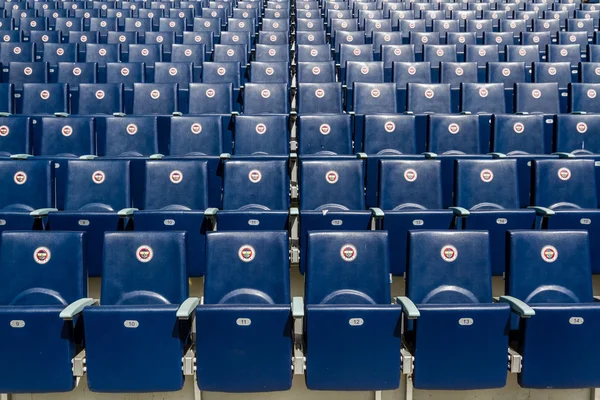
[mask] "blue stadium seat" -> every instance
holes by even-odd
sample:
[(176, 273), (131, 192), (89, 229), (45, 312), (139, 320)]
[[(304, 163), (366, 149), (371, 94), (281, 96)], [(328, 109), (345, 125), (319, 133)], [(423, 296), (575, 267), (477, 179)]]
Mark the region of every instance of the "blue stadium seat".
[[(292, 328), (289, 322), (292, 316), (289, 277), (289, 248), (287, 231), (255, 232), (251, 235), (243, 232), (212, 232), (207, 235), (207, 269), (204, 284), (204, 303), (196, 308), (196, 322), (204, 327), (196, 336), (196, 348), (198, 360), (197, 373), (198, 385), (202, 390), (225, 392), (260, 392), (290, 389), (292, 382)], [(231, 373), (239, 374), (240, 379), (230, 380)], [(241, 334), (247, 339), (241, 342), (236, 339)], [(229, 326), (232, 320), (238, 321), (235, 327)], [(223, 269), (224, 261), (228, 267)], [(247, 366), (253, 366), (249, 372)]]
[[(0, 390), (9, 393), (36, 392), (64, 392), (73, 390), (77, 383), (72, 371), (72, 361), (83, 341), (82, 328), (82, 319), (64, 320), (59, 315), (67, 306), (87, 296), (87, 273), (84, 260), (84, 234), (80, 232), (4, 232), (1, 239), (0, 277), (3, 287), (0, 297), (0, 316), (3, 340), (0, 346), (5, 362), (1, 366)], [(33, 372), (38, 378), (34, 380), (29, 379)], [(39, 336), (41, 330), (45, 335)], [(13, 333), (18, 328), (18, 334)]]
[(132, 113), (136, 115), (155, 114), (171, 114), (178, 111), (178, 85), (171, 83), (134, 83), (133, 94), (133, 106)]
[(353, 103), (353, 85), (355, 82), (384, 83), (384, 70), (382, 62), (374, 61), (367, 62), (355, 61), (347, 61), (345, 70), (345, 74), (342, 78), (346, 89), (345, 104), (348, 105)]
[(169, 154), (173, 156), (184, 156), (188, 155), (201, 156), (207, 155), (217, 156), (223, 153), (223, 135), (222, 120), (221, 116), (215, 115), (201, 115), (197, 116), (175, 116), (170, 119), (170, 131)]
[(301, 155), (313, 154), (314, 155), (349, 155), (353, 153), (352, 117), (348, 114), (332, 114), (330, 115), (300, 115), (297, 122), (298, 152)]
[(77, 105), (79, 101), (79, 84), (93, 84), (98, 82), (98, 69), (95, 63), (76, 62), (72, 63), (61, 63), (58, 64), (57, 77), (58, 75), (57, 81), (59, 82), (68, 84), (70, 92), (72, 109), (72, 113), (77, 113)]
[[(284, 31), (266, 31), (262, 30), (261, 32), (260, 30), (257, 44), (266, 44), (281, 45), (288, 44), (289, 40), (289, 33)], [(310, 43), (315, 41), (314, 36), (310, 36), (306, 31), (302, 32), (305, 34), (308, 39), (309, 36), (314, 39), (310, 41), (306, 40)], [(321, 31), (319, 35), (321, 37), (324, 32), (325, 31)], [(324, 40), (319, 40), (319, 42), (324, 43)]]
[(572, 83), (569, 87), (569, 107), (568, 111), (572, 113), (578, 113), (582, 112), (589, 113), (600, 113), (600, 107), (596, 99), (597, 93), (600, 89), (600, 85), (592, 83)]
[(515, 106), (514, 111), (518, 113), (523, 112), (531, 113), (556, 114), (560, 113), (560, 107), (558, 83), (515, 83), (515, 97), (514, 102)]
[(255, 60), (263, 62), (290, 62), (289, 49), (289, 45), (285, 44), (278, 45), (272, 44), (257, 44), (255, 52)]
[[(105, 239), (103, 271), (101, 290), (101, 306), (84, 308), (88, 386), (91, 391), (102, 392), (143, 392), (180, 390), (183, 386), (182, 359), (191, 329), (190, 316), (180, 317), (180, 305), (189, 300), (186, 267), (186, 235), (182, 232), (120, 232), (106, 234)], [(143, 266), (145, 279), (140, 279), (140, 266)], [(107, 329), (112, 329), (114, 334), (106, 335)]]
[(96, 84), (91, 84), (83, 83), (79, 85), (78, 102), (77, 106), (72, 104), (73, 112), (86, 115), (99, 114), (106, 114), (111, 115), (114, 113), (122, 113), (124, 109), (123, 89), (123, 85), (118, 83)]
[(110, 157), (132, 157), (149, 156), (153, 154), (162, 153), (161, 149), (164, 147), (164, 141), (167, 135), (161, 129), (161, 136), (159, 136), (158, 129), (157, 116), (116, 116), (114, 117), (107, 117), (103, 125), (97, 128), (98, 155)]
[(460, 101), (460, 90), (461, 84), (468, 83), (478, 83), (478, 65), (474, 62), (469, 63), (447, 62), (439, 62), (439, 83), (449, 83), (451, 86), (451, 96), (452, 94), (451, 103), (453, 112), (458, 112)]
[(171, 51), (171, 62), (178, 62), (193, 63), (193, 69), (194, 73), (193, 77), (193, 81), (200, 82), (202, 71), (202, 67), (205, 57), (206, 50), (204, 44), (173, 44)]
[[(490, 241), (487, 232), (414, 231), (409, 233), (406, 295), (415, 304), (420, 314), (413, 326), (404, 336), (409, 348), (415, 355), (414, 388), (456, 390), (504, 387), (507, 376), (508, 326), (511, 308), (506, 304), (492, 302), (491, 274), (489, 245)], [(441, 328), (447, 336), (441, 340), (439, 334)], [(449, 336), (454, 346), (448, 347), (446, 341)], [(454, 357), (458, 348), (463, 357)]]
[(31, 121), (29, 117), (12, 116), (14, 117), (0, 117), (0, 157), (10, 157), (11, 155), (22, 154), (31, 154), (32, 140), (32, 130)]
[(297, 108), (298, 114), (337, 114), (342, 112), (342, 90), (341, 83), (330, 82), (332, 83), (298, 83)]
[(96, 143), (94, 119), (86, 117), (71, 116), (66, 118), (62, 117), (45, 117), (41, 118), (41, 124), (37, 124), (34, 130), (33, 143), (33, 154), (47, 156), (76, 157), (96, 154)]
[(22, 105), (21, 110), (17, 110), (18, 113), (27, 114), (42, 114), (65, 113), (69, 113), (69, 106), (68, 85), (64, 84), (26, 83), (23, 86)]
[(427, 138), (427, 151), (439, 154), (457, 155), (464, 154), (478, 154), (480, 149), (479, 140), (479, 117), (475, 115), (447, 115), (435, 113), (429, 116)]
[(234, 130), (235, 144), (234, 155), (280, 155), (289, 154), (289, 135), (288, 131), (289, 119), (287, 115), (261, 115), (257, 116), (245, 115), (235, 117), (235, 126)]
[(553, 142), (555, 152), (570, 153), (577, 155), (600, 154), (600, 144), (597, 133), (600, 129), (600, 115), (594, 114), (589, 115), (579, 113), (575, 114), (563, 114), (555, 116), (555, 134)]
[(288, 94), (288, 89), (286, 84), (276, 83), (248, 83), (245, 85), (243, 110), (244, 114), (252, 115), (261, 114), (288, 114), (290, 108)]
[(485, 80), (486, 66), (489, 63), (496, 62), (500, 62), (498, 46), (496, 44), (492, 45), (465, 45), (465, 62), (478, 62), (479, 81), (482, 82)]
[(507, 112), (504, 101), (504, 85), (501, 83), (461, 83), (461, 99), (460, 112), (469, 112), (473, 114), (502, 114)]
[(451, 88), (450, 84), (433, 84), (407, 83), (407, 111), (410, 111), (416, 114), (437, 113), (451, 113)]
[(322, 62), (298, 62), (296, 68), (296, 78), (298, 83), (321, 83), (336, 82), (336, 70), (334, 61), (324, 61)]
[[(400, 369), (399, 354), (401, 343), (398, 327), (401, 322), (402, 307), (390, 304), (388, 241), (387, 232), (311, 232), (306, 236), (307, 246), (306, 306), (307, 334), (306, 352), (312, 354), (307, 359), (306, 385), (311, 390), (370, 390), (393, 389), (399, 387)], [(353, 352), (342, 351), (355, 340), (363, 344)], [(375, 360), (371, 354), (380, 354)]]
[(392, 67), (392, 82), (396, 83), (397, 89), (397, 94), (398, 110), (402, 112), (406, 110), (407, 84), (410, 83), (419, 83), (428, 84), (432, 82), (431, 64), (428, 62), (416, 62), (393, 62)]
[(189, 114), (219, 114), (230, 115), (233, 110), (233, 91), (231, 83), (194, 83), (190, 85)]
[(296, 54), (296, 62), (309, 62), (328, 61), (332, 60), (330, 45), (328, 44), (322, 44), (318, 45), (299, 45)]
[(264, 62), (252, 61), (250, 68), (250, 83), (285, 83), (289, 88), (290, 78), (290, 70), (288, 62)]
[(583, 62), (579, 64), (579, 81), (582, 83), (600, 83), (600, 63), (596, 62)]

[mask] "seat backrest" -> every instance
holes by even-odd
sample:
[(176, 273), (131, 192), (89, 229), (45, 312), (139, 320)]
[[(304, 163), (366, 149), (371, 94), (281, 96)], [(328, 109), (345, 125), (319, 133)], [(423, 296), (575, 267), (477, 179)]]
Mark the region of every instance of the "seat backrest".
[(94, 62), (100, 65), (105, 65), (108, 63), (118, 63), (120, 60), (121, 44), (113, 43), (115, 44), (86, 44), (86, 55), (85, 62)]
[(289, 45), (285, 44), (278, 45), (264, 44), (257, 44), (255, 52), (255, 60), (263, 62), (290, 62), (289, 49)]
[(106, 64), (106, 79), (107, 83), (123, 84), (125, 89), (132, 89), (134, 83), (145, 83), (145, 63), (126, 63), (110, 62)]
[(559, 89), (566, 89), (571, 82), (571, 62), (533, 62), (533, 81), (537, 83), (557, 82)]
[(214, 45), (213, 61), (218, 62), (240, 62), (241, 65), (245, 65), (248, 61), (247, 46), (242, 44), (229, 45), (219, 44)]
[(188, 283), (186, 265), (186, 232), (125, 232), (105, 233), (104, 244), (101, 291), (101, 305), (143, 306), (148, 305), (181, 304), (188, 296)]
[(372, 83), (354, 82), (353, 87), (354, 92), (353, 99), (353, 111), (357, 114), (378, 114), (383, 113), (392, 114), (397, 111), (396, 90), (396, 85), (393, 83)]
[(0, 44), (0, 63), (3, 65), (7, 65), (11, 62), (35, 62), (35, 54), (36, 48), (35, 44), (31, 43), (9, 43), (4, 42)]
[(525, 231), (518, 230), (508, 232), (507, 245), (508, 262), (506, 274), (506, 282), (507, 294), (515, 297), (529, 304), (593, 303), (592, 277), (588, 233), (584, 231), (539, 230)]
[(204, 62), (202, 68), (202, 79), (203, 83), (231, 83), (233, 88), (239, 88), (241, 84), (240, 62)]
[(2, 232), (0, 248), (0, 304), (4, 306), (65, 306), (87, 295), (87, 272), (84, 262), (84, 232), (43, 232), (39, 231), (23, 232), (7, 232)]
[(226, 161), (224, 165), (223, 208), (227, 210), (245, 210), (249, 211), (280, 210), (287, 210), (289, 206), (289, 192), (288, 159), (284, 157), (271, 157), (251, 158), (236, 157), (238, 158)]
[[(562, 44), (558, 45), (554, 44), (550, 44), (546, 46), (547, 57), (549, 62), (568, 62), (577, 65), (581, 60), (581, 52), (579, 44)], [(586, 44), (587, 42), (587, 36), (586, 39)]]
[(71, 89), (79, 87), (80, 84), (85, 83), (97, 83), (97, 65), (94, 63), (79, 62), (69, 63), (70, 62), (64, 63), (62, 62), (58, 64), (58, 81), (60, 82), (67, 83)]
[(55, 195), (54, 190), (54, 163), (48, 160), (33, 160), (0, 160), (0, 186), (2, 189), (0, 192), (0, 209), (6, 211), (15, 211), (28, 212), (36, 209), (43, 208), (53, 207)]
[(596, 114), (560, 114), (555, 117), (554, 125), (555, 123), (554, 151), (578, 154), (596, 154), (600, 153), (600, 115)]
[(521, 62), (489, 62), (487, 65), (487, 81), (493, 83), (503, 83), (505, 88), (512, 89), (515, 83), (527, 82), (526, 81), (525, 63)]
[(244, 114), (285, 114), (289, 113), (289, 102), (287, 85), (283, 83), (246, 83), (244, 90)]
[(59, 62), (76, 62), (78, 57), (78, 44), (74, 43), (45, 43), (43, 46), (43, 52), (42, 61), (48, 63), (53, 66), (57, 66)]
[(548, 114), (559, 114), (560, 112), (558, 83), (555, 82), (551, 83), (515, 83), (515, 112), (539, 113)]
[(15, 154), (31, 154), (32, 138), (32, 120), (28, 117), (13, 116), (9, 117), (0, 117), (0, 155), (5, 156), (9, 156)]
[(178, 84), (178, 89), (187, 89), (189, 83), (193, 81), (193, 64), (190, 62), (157, 62), (154, 67), (154, 83), (174, 83)]
[(170, 131), (169, 154), (177, 156), (190, 155), (210, 155), (215, 156), (223, 153), (222, 122), (221, 116), (215, 115), (205, 115), (203, 116), (180, 116), (170, 118)]
[(231, 83), (191, 83), (189, 90), (189, 114), (231, 114), (233, 107), (233, 89)]
[(478, 68), (475, 62), (466, 63), (452, 62), (440, 62), (440, 83), (447, 83), (451, 84), (451, 88), (456, 89), (460, 88), (461, 83), (477, 83), (478, 79)]
[(456, 164), (455, 189), (455, 205), (472, 210), (519, 209), (519, 197), (517, 171), (517, 163), (516, 159), (474, 160), (463, 160), (457, 159)]
[(473, 114), (502, 114), (506, 112), (504, 86), (502, 83), (461, 83), (460, 108), (461, 112), (469, 112)]
[(529, 65), (533, 62), (537, 62), (541, 61), (541, 59), (539, 51), (539, 47), (536, 45), (506, 45), (506, 61), (511, 62), (523, 62), (527, 65)]
[(381, 58), (384, 64), (385, 69), (391, 68), (394, 62), (415, 62), (415, 50), (414, 45), (407, 44), (407, 45), (400, 44), (396, 45), (381, 45)]
[(600, 84), (594, 83), (572, 83), (569, 87), (569, 112), (600, 113), (600, 105), (596, 97), (600, 90)]
[(205, 44), (205, 50), (207, 53), (212, 51), (214, 47), (214, 32), (209, 30), (203, 30), (205, 31), (187, 32), (183, 32), (183, 44)]
[[(579, 64), (579, 74), (580, 82), (585, 83), (600, 83), (600, 62), (583, 62)], [(600, 58), (597, 60), (600, 61)]]
[(212, 232), (207, 234), (206, 271), (204, 282), (204, 304), (290, 304), (289, 255), (288, 233), (283, 231), (252, 232), (249, 236), (248, 232)]
[(390, 304), (388, 234), (382, 231), (324, 232), (308, 232), (305, 298), (306, 304), (323, 304), (336, 305), (353, 304), (368, 305), (379, 304)]
[(488, 62), (499, 62), (499, 54), (498, 45), (494, 44), (489, 45), (465, 45), (465, 62), (477, 62), (479, 67), (485, 67)]
[(416, 62), (393, 62), (392, 67), (393, 82), (396, 83), (398, 89), (406, 89), (406, 83), (422, 83), (427, 84), (431, 83), (431, 64), (428, 62)]
[(69, 103), (68, 84), (52, 83), (48, 84), (44, 83), (23, 83), (22, 114), (44, 114), (65, 113), (69, 113)]
[(346, 85), (350, 87), (355, 82), (359, 82), (384, 83), (384, 72), (383, 63), (378, 61), (367, 62), (355, 61), (348, 61), (346, 64), (346, 74), (345, 79)]
[(491, 150), (509, 155), (528, 154), (545, 154), (544, 141), (544, 119), (543, 115), (537, 114), (532, 115), (518, 114), (497, 114), (492, 117), (491, 146)]
[(475, 154), (479, 153), (479, 117), (475, 115), (455, 115), (433, 114), (428, 117), (427, 147), (427, 151), (442, 154)]
[(392, 114), (382, 114), (380, 115), (372, 114), (365, 116), (364, 142), (363, 151), (368, 154), (377, 154), (381, 155), (392, 154), (416, 154), (416, 124), (414, 115)]
[(431, 62), (433, 66), (438, 66), (438, 63), (443, 62), (457, 62), (457, 54), (456, 45), (452, 44), (444, 45), (427, 44), (423, 46), (423, 60), (427, 62)]
[(299, 173), (299, 202), (301, 210), (361, 210), (365, 208), (364, 188), (365, 182), (363, 161), (356, 159), (308, 159), (300, 160)]
[(98, 141), (98, 155), (103, 156), (151, 156), (149, 155), (160, 153), (158, 143), (158, 126), (157, 117), (147, 116), (129, 116), (125, 117), (107, 117), (104, 125), (105, 129), (97, 131)]
[(93, 83), (89, 84), (85, 83), (79, 85), (78, 113), (83, 115), (104, 114), (112, 115), (114, 113), (119, 113), (123, 112), (123, 85), (119, 83), (95, 84)]
[(130, 173), (130, 161), (124, 160), (75, 160), (67, 160), (64, 205), (64, 210), (74, 211), (79, 210), (92, 212), (97, 211), (117, 211), (131, 206)]
[(133, 94), (133, 114), (137, 115), (158, 114), (169, 115), (178, 110), (178, 85), (175, 83), (134, 83)]
[(323, 44), (321, 45), (298, 45), (296, 57), (297, 62), (309, 62), (328, 61), (332, 60), (330, 45), (328, 44)]
[(347, 61), (372, 61), (374, 60), (372, 44), (340, 44), (340, 64), (343, 68)]
[(278, 155), (289, 154), (289, 127), (288, 115), (260, 115), (256, 116), (244, 115), (235, 117), (235, 155)]
[(297, 108), (299, 114), (336, 114), (342, 112), (342, 90), (341, 83), (337, 82), (329, 83), (298, 83)]
[(208, 161), (199, 159), (186, 159), (182, 160), (146, 160), (145, 165), (145, 173), (144, 192), (142, 209), (190, 210), (205, 210), (208, 206)]
[(384, 210), (411, 210), (442, 209), (442, 185), (441, 164), (440, 160), (396, 160), (380, 159), (379, 164), (379, 207)]
[(48, 83), (48, 73), (49, 65), (45, 62), (11, 62), (9, 66), (9, 81), (20, 89), (24, 83)]
[(301, 62), (297, 63), (297, 72), (296, 77), (298, 83), (319, 83), (336, 82), (336, 75), (335, 63), (332, 61), (325, 61), (323, 62)]
[(261, 62), (255, 61), (251, 63), (250, 72), (250, 82), (255, 83), (284, 83), (289, 86), (289, 80), (290, 71), (289, 64), (286, 62)]
[(546, 46), (552, 43), (552, 37), (551, 32), (547, 31), (542, 32), (521, 32), (521, 44), (526, 45), (538, 45), (541, 50)]
[(206, 52), (204, 44), (173, 44), (171, 51), (171, 62), (178, 62), (193, 63), (194, 67), (198, 67), (202, 65), (204, 61)]
[(409, 83), (407, 85), (407, 111), (410, 111), (416, 114), (435, 113), (451, 113), (451, 88), (450, 84), (431, 84)]
[(594, 161), (589, 159), (560, 159), (558, 160), (536, 160), (532, 162), (532, 205), (547, 207), (553, 209), (570, 209), (574, 208), (597, 209), (597, 203), (595, 165)]
[(36, 134), (33, 141), (34, 145), (33, 150), (33, 155), (61, 156), (76, 157), (84, 155), (94, 155), (96, 151), (95, 128), (94, 118), (71, 116), (67, 118), (59, 117), (45, 117), (41, 118), (41, 127), (36, 130)]
[(350, 115), (346, 114), (334, 114), (330, 115), (302, 115), (298, 117), (297, 127), (298, 131), (298, 154), (304, 155), (308, 154), (323, 155), (347, 155), (352, 154), (352, 119)]
[(490, 250), (488, 232), (482, 231), (409, 231), (408, 262), (406, 281), (406, 294), (415, 304), (467, 304), (488, 303), (492, 301)]

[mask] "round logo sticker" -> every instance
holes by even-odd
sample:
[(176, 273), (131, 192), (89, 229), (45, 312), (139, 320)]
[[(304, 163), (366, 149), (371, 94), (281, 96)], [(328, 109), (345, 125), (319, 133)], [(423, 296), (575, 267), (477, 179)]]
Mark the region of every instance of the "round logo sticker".
[(339, 176), (337, 172), (333, 171), (328, 171), (326, 174), (326, 181), (330, 184), (334, 184), (338, 182)]
[(128, 76), (129, 74), (129, 69), (125, 67), (121, 69), (121, 72), (122, 76)]
[(269, 98), (271, 94), (269, 90), (267, 89), (263, 89), (261, 92), (261, 96), (266, 99), (267, 98)]
[(189, 49), (185, 49), (184, 54), (187, 58), (188, 57), (192, 56), (193, 52), (192, 50), (188, 48)]
[(105, 92), (102, 90), (98, 90), (97, 92), (96, 90), (95, 96), (97, 99), (102, 100), (105, 96)]
[(222, 67), (219, 67), (217, 70), (217, 74), (221, 76), (225, 75), (226, 71), (226, 69)]
[(271, 42), (275, 42), (277, 39), (278, 38), (274, 35), (272, 35), (269, 37)]
[(255, 130), (257, 133), (257, 134), (261, 135), (265, 133), (266, 133), (267, 129), (266, 125), (262, 123), (260, 123), (256, 125)]
[(183, 176), (182, 172), (178, 170), (175, 170), (171, 172), (169, 176), (171, 182), (175, 184), (178, 184), (182, 182)]
[(524, 124), (518, 122), (514, 124), (513, 129), (517, 134), (520, 134), (524, 132)]
[(248, 175), (249, 179), (252, 183), (257, 183), (261, 181), (262, 175), (260, 171), (258, 170), (251, 170)]
[(481, 97), (483, 98), (487, 97), (489, 93), (487, 89), (483, 88), (482, 87), (479, 91), (480, 98)]
[(410, 182), (414, 182), (417, 178), (417, 172), (413, 169), (407, 169), (404, 173), (404, 177), (406, 181)]
[(430, 99), (434, 97), (434, 93), (433, 90), (429, 89), (427, 89), (424, 94), (427, 99)]
[(129, 124), (126, 126), (126, 130), (129, 135), (134, 135), (136, 134), (138, 129), (136, 124)]
[(316, 57), (318, 55), (318, 51), (315, 49), (311, 49), (310, 54), (312, 57)]
[(100, 56), (105, 56), (107, 53), (106, 49), (102, 48), (98, 50), (100, 51), (98, 52)]
[(588, 128), (586, 123), (582, 122), (578, 122), (580, 123), (577, 123), (576, 128), (578, 132), (583, 134), (584, 133), (586, 132)]
[(172, 76), (176, 76), (178, 72), (177, 68), (170, 68), (169, 70), (169, 74)]
[(150, 262), (153, 257), (153, 251), (151, 247), (147, 245), (143, 245), (139, 247), (138, 247), (136, 251), (136, 257), (140, 262), (145, 263)]
[(577, 27), (579, 28), (583, 28), (584, 25), (583, 22), (578, 22)]
[(51, 254), (50, 250), (46, 247), (39, 247), (34, 250), (33, 257), (34, 261), (39, 264), (44, 264), (48, 263), (51, 258)]
[(320, 73), (320, 68), (318, 67), (313, 67), (312, 72), (315, 75), (319, 75)]
[(94, 183), (99, 184), (103, 183), (105, 180), (105, 174), (103, 171), (97, 170), (99, 171), (95, 171), (92, 175), (92, 179)]
[(424, 36), (421, 38), (422, 43), (427, 43), (428, 41), (428, 37)]
[(494, 176), (492, 171), (488, 169), (485, 169), (481, 171), (480, 176), (481, 180), (486, 183), (488, 183), (492, 181), (494, 177)]
[(202, 41), (202, 37), (198, 35), (194, 37), (195, 42), (197, 42), (197, 43)]
[(145, 48), (143, 50), (142, 48), (141, 55), (144, 56), (148, 56), (149, 52), (149, 50)]
[(357, 48), (353, 50), (353, 54), (356, 56), (359, 56), (361, 54), (361, 50)]
[(503, 69), (502, 70), (502, 74), (506, 77), (510, 76), (511, 72), (509, 68), (505, 68)]
[(551, 26), (550, 25), (547, 21), (546, 23), (543, 24), (545, 25), (543, 25), (545, 29), (547, 29)]
[(47, 90), (43, 90), (40, 92), (40, 96), (43, 100), (47, 100), (50, 96), (50, 92)]
[(9, 127), (5, 125), (1, 125), (3, 126), (0, 126), (0, 136), (4, 137), (8, 135), (10, 131)]
[(386, 132), (390, 133), (394, 131), (395, 131), (395, 123), (391, 121), (387, 121), (384, 125), (384, 128)]
[(460, 129), (459, 125), (455, 123), (453, 123), (448, 126), (448, 130), (451, 134), (455, 135), (455, 134), (459, 133)]
[(597, 93), (596, 92), (594, 89), (589, 89), (587, 92), (587, 94), (588, 98), (593, 99), (595, 98)]
[(323, 98), (325, 94), (325, 91), (322, 89), (317, 89), (315, 92), (315, 96), (318, 98)]
[(533, 42), (537, 44), (537, 42), (538, 44), (540, 40), (539, 36), (534, 36), (532, 40), (533, 40)]
[(400, 56), (402, 54), (402, 50), (400, 48), (396, 48), (394, 49), (394, 53), (396, 56)]
[(17, 185), (21, 185), (25, 183), (27, 181), (27, 177), (26, 173), (22, 171), (17, 171), (19, 172), (16, 172), (13, 179), (14, 179), (14, 181)]
[(458, 76), (462, 76), (464, 72), (465, 71), (461, 68), (459, 67), (455, 69), (455, 74)]
[(365, 75), (369, 73), (369, 68), (366, 66), (362, 66), (360, 70), (361, 74)]
[(331, 131), (330, 125), (326, 124), (322, 124), (321, 126), (320, 124), (319, 130), (322, 135), (328, 135)]
[(314, 35), (310, 34), (309, 34), (307, 38), (309, 42), (310, 41), (311, 42), (315, 40), (315, 39)]
[(501, 44), (503, 41), (502, 37), (499, 37), (499, 36), (495, 38), (495, 42), (499, 44)]
[(595, 69), (595, 73), (596, 75), (600, 75), (600, 67), (599, 67)]
[(438, 49), (436, 52), (436, 53), (438, 57), (442, 57), (444, 55), (444, 51), (442, 49)]
[(556, 71), (557, 72), (555, 68), (554, 67), (550, 67), (548, 70), (548, 74), (553, 76), (556, 75)]
[(248, 245), (244, 245), (239, 248), (238, 252), (238, 256), (242, 262), (251, 262), (255, 257), (255, 250), (253, 246)]
[[(126, 42), (127, 39), (126, 36), (122, 35), (120, 36), (119, 37), (119, 41), (122, 43)], [(106, 54), (106, 50), (105, 49), (101, 49), (101, 51), (104, 50), (104, 54), (102, 54), (102, 55)]]
[(407, 71), (408, 73), (408, 74), (412, 75), (416, 74), (416, 68), (412, 66), (410, 66)]
[(566, 57), (568, 55), (568, 51), (565, 49), (561, 49), (560, 51), (560, 55), (564, 57)]
[(160, 97), (160, 93), (158, 89), (157, 91), (156, 89), (151, 91), (150, 95), (152, 99), (158, 99)]
[(486, 50), (484, 49), (480, 49), (478, 53), (480, 55), (478, 56), (484, 57), (486, 54)]
[(466, 42), (466, 38), (463, 36), (459, 36), (458, 39), (459, 43), (461, 43), (461, 44)]
[(531, 94), (533, 98), (538, 99), (541, 97), (541, 91), (537, 89), (534, 89)]
[(276, 50), (274, 49), (269, 49), (268, 53), (270, 57), (271, 56), (275, 56), (276, 54)]
[(448, 262), (452, 262), (456, 260), (458, 255), (458, 251), (457, 251), (456, 247), (455, 247), (451, 245), (444, 245), (440, 251), (441, 258), (445, 261)]
[(355, 260), (357, 256), (357, 251), (356, 247), (350, 244), (346, 244), (341, 247), (340, 251), (340, 255), (343, 260), (347, 262), (350, 262)]
[(571, 172), (568, 168), (564, 167), (559, 169), (557, 174), (558, 174), (559, 179), (565, 181), (569, 180), (571, 176)]
[(525, 57), (527, 53), (525, 49), (521, 48), (519, 51), (519, 55), (524, 57), (524, 55)]
[(63, 136), (68, 137), (72, 135), (73, 131), (72, 127), (68, 125), (65, 125), (61, 130)]
[(31, 75), (33, 71), (32, 72), (32, 68), (28, 67), (27, 66), (24, 70), (24, 74), (27, 75)]
[(191, 132), (196, 135), (202, 132), (202, 127), (200, 123), (195, 123), (191, 125)]
[(78, 76), (80, 75), (82, 71), (81, 70), (79, 67), (75, 67), (72, 72), (74, 74), (72, 75)]
[(211, 89), (207, 89), (205, 93), (208, 98), (212, 98), (214, 97), (216, 93), (214, 89), (210, 88)]
[(378, 98), (380, 95), (380, 91), (377, 89), (372, 89), (371, 92), (371, 96), (374, 98)]
[(553, 246), (547, 245), (542, 248), (541, 253), (541, 257), (545, 262), (552, 263), (556, 261), (558, 256), (558, 252), (556, 248)]

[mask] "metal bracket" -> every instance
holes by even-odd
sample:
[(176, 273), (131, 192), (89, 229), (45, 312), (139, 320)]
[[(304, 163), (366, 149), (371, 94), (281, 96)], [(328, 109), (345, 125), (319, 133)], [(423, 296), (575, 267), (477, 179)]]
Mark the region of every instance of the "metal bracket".
[(414, 368), (414, 357), (406, 348), (402, 348), (401, 351), (401, 358), (402, 374), (408, 375), (412, 375)]
[(196, 371), (196, 359), (195, 354), (191, 346), (182, 358), (182, 370), (184, 375), (187, 376), (194, 376)]
[(290, 251), (290, 260), (292, 264), (298, 264), (300, 261), (300, 253), (298, 248), (297, 247), (293, 247)]
[(81, 378), (87, 371), (86, 364), (86, 353), (85, 349), (78, 353), (72, 360), (72, 366), (73, 376)]
[(522, 356), (517, 352), (511, 348), (509, 346), (508, 353), (508, 369), (510, 373), (512, 373), (517, 374), (521, 372), (522, 368)]

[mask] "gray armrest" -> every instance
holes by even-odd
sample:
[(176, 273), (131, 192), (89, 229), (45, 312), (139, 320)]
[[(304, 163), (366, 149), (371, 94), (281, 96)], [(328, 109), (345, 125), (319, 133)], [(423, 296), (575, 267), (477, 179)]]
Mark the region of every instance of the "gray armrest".
[(555, 212), (549, 208), (537, 206), (528, 206), (527, 208), (535, 210), (535, 211), (538, 216), (549, 217), (555, 215)]
[(291, 153), (290, 154), (290, 159), (297, 159), (298, 157), (297, 153), (293, 152)]
[(128, 217), (132, 216), (135, 211), (139, 211), (138, 210), (137, 208), (125, 208), (118, 211), (118, 216), (121, 217)]
[(357, 152), (359, 153), (356, 153), (357, 158), (362, 159), (367, 159), (367, 154), (362, 152)]
[(98, 303), (97, 299), (89, 298), (81, 298), (70, 304), (60, 313), (59, 317), (64, 320), (71, 320), (78, 314), (82, 312), (85, 307), (94, 305)]
[(299, 214), (299, 209), (296, 207), (291, 207), (289, 211), (289, 214), (292, 216), (298, 216)]
[(424, 155), (426, 159), (432, 159), (437, 157), (437, 154), (433, 152), (425, 152), (421, 154)]
[(180, 305), (176, 313), (176, 316), (178, 319), (187, 320), (195, 310), (199, 303), (199, 298), (195, 297), (189, 297)]
[(160, 160), (164, 158), (164, 155), (159, 153), (155, 153), (157, 154), (153, 154), (148, 157), (152, 160)]
[(113, 113), (113, 116), (116, 117), (124, 117), (127, 115), (124, 113), (120, 113), (117, 112)]
[(84, 160), (92, 160), (98, 157), (94, 155), (82, 155), (84, 156), (80, 156), (79, 159)]
[(178, 117), (183, 116), (183, 113), (178, 111), (174, 112), (173, 111), (172, 116)]
[(13, 114), (10, 114), (12, 113), (7, 112), (0, 112), (0, 117), (7, 117)]
[(401, 305), (404, 313), (408, 319), (416, 319), (421, 316), (415, 304), (406, 296), (399, 296), (395, 298), (396, 304)]
[(57, 117), (68, 117), (69, 115), (69, 113), (61, 112), (58, 112), (54, 113), (54, 116)]
[(231, 158), (231, 154), (227, 153), (223, 153), (221, 154), (220, 155), (220, 159), (229, 159)]
[(377, 219), (383, 218), (384, 217), (384, 213), (380, 208), (376, 207), (371, 207), (370, 209), (373, 217)]
[(469, 210), (466, 209), (462, 207), (449, 207), (450, 210), (452, 210), (455, 216), (464, 217), (468, 217), (470, 214)]
[(491, 152), (487, 154), (491, 155), (494, 158), (506, 158), (506, 155), (504, 153), (496, 152)]
[(529, 318), (535, 314), (535, 312), (532, 308), (522, 301), (514, 297), (510, 296), (500, 296), (499, 302), (506, 303), (510, 305), (512, 311), (515, 311), (520, 317), (525, 318)]
[(50, 212), (56, 212), (59, 210), (55, 208), (43, 208), (41, 209), (37, 209), (31, 212), (30, 211), (30, 216), (35, 217), (43, 217), (47, 216)]
[(557, 155), (557, 156), (562, 159), (569, 158), (574, 158), (573, 154), (566, 152), (555, 152), (551, 154), (553, 155)]
[(218, 212), (218, 208), (214, 208), (210, 207), (212, 208), (207, 208), (204, 212), (204, 216), (207, 217), (211, 217), (216, 216), (217, 212)]
[(292, 302), (292, 314), (294, 318), (295, 319), (304, 317), (304, 302), (302, 297), (293, 297)]
[(10, 156), (11, 159), (18, 160), (26, 159), (34, 156), (27, 154), (14, 154)]
[(406, 111), (402, 114), (407, 115), (414, 115), (414, 112), (410, 111)]

